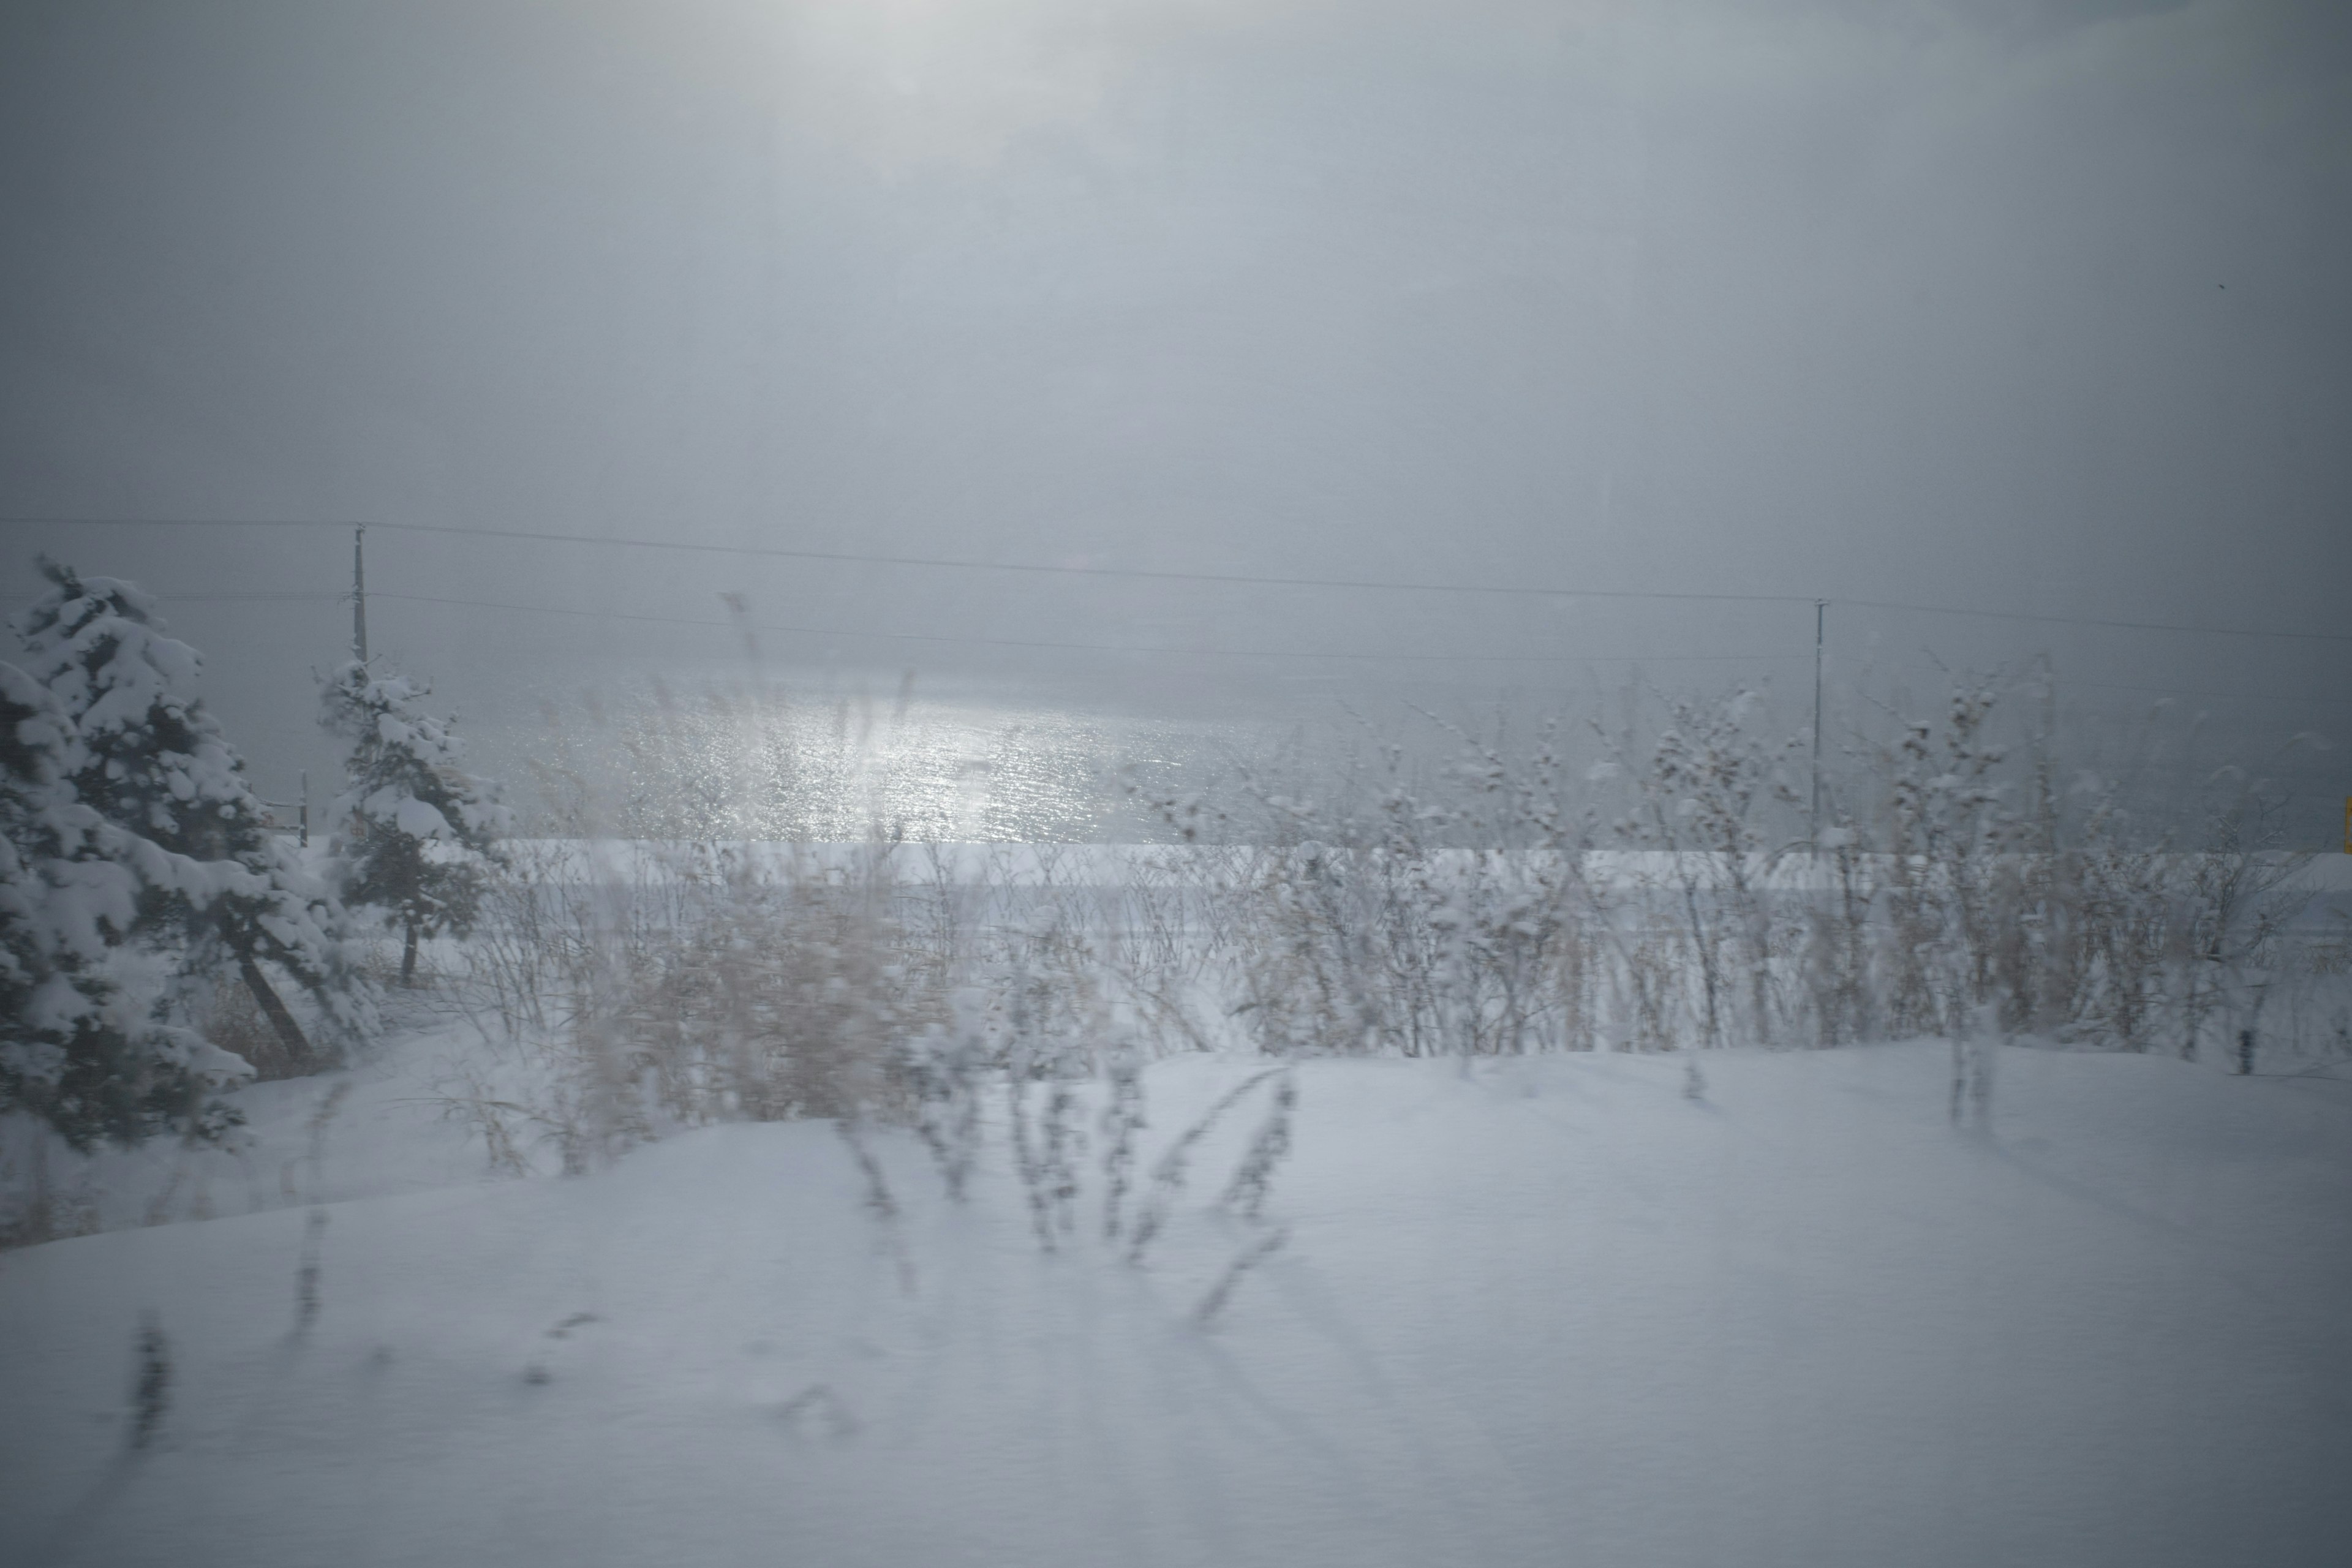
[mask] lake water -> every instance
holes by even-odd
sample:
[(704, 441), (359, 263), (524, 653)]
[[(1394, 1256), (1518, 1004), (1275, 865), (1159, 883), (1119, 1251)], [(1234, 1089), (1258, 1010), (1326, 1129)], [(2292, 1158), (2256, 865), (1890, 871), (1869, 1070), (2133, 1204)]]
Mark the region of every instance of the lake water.
[(509, 796), (527, 812), (573, 817), (572, 826), (634, 836), (859, 840), (878, 830), (918, 840), (971, 842), (1065, 842), (1149, 837), (1127, 799), (1126, 782), (1204, 778), (1265, 728), (1247, 721), (1139, 715), (1010, 691), (814, 691), (776, 683), (755, 687), (742, 682), (638, 681), (588, 697), (544, 700), (535, 719), (512, 723), (482, 749), (485, 766), (509, 780)]

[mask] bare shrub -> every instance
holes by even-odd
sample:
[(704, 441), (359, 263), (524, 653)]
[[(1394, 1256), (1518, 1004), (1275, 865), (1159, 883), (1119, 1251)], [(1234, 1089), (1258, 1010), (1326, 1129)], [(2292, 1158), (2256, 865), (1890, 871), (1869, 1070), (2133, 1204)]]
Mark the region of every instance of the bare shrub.
[(776, 858), (751, 847), (699, 844), (675, 850), (626, 883), (608, 884), (604, 924), (581, 944), (567, 997), (575, 1120), (622, 1145), (651, 1134), (656, 1123), (695, 1125), (714, 1121), (908, 1114), (913, 1105), (904, 1043), (945, 1022), (949, 1010), (935, 971), (911, 960), (906, 935), (893, 916), (890, 853), (886, 846), (828, 860), (803, 850)]
[[(1243, 830), (1256, 842), (1201, 857), (1204, 909), (1232, 935), (1188, 994), (1223, 987), (1228, 1011), (1267, 1054), (1480, 1055), (1598, 1047), (1660, 1051), (1962, 1035), (1978, 1008), (1994, 1005), (2003, 1032), (2098, 1048), (2198, 1050), (2263, 1013), (2289, 1037), (2322, 1047), (2336, 1032), (2298, 914), (2310, 899), (2296, 876), (2305, 859), (2279, 841), (2280, 805), (2256, 774), (2215, 773), (2201, 813), (2180, 814), (2178, 789), (2193, 773), (2179, 739), (2151, 731), (2137, 773), (2169, 784), (2165, 828), (2121, 786), (2063, 763), (2047, 669), (2021, 677), (1963, 677), (1925, 718), (1894, 699), (1886, 733), (1853, 736), (1840, 776), (1823, 781), (1824, 821), (1810, 824), (1793, 775), (1800, 758), (1757, 692), (1736, 689), (1715, 700), (1630, 693), (1622, 723), (1591, 731), (1602, 755), (1580, 779), (1568, 774), (1554, 727), (1516, 755), (1439, 722), (1451, 763), (1387, 738), (1313, 769), (1276, 760), (1239, 769), (1230, 801), (1131, 790), (1177, 838)], [(1139, 1016), (1205, 1043), (1206, 1030), (1110, 963)]]

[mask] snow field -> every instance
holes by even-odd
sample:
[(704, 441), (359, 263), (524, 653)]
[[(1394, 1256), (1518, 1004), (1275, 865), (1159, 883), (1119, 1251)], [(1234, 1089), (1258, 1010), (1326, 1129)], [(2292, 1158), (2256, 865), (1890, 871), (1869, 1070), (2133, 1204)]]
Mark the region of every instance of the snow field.
[[(641, 1149), (597, 1175), (457, 1185), (326, 1203), (318, 1321), (295, 1333), (305, 1214), (293, 1208), (61, 1241), (0, 1258), (0, 1562), (57, 1564), (575, 1563), (1071, 1564), (2335, 1564), (2352, 1542), (2352, 1340), (2341, 1329), (2352, 1289), (2352, 1100), (2323, 1080), (2242, 1080), (2152, 1058), (2005, 1050), (1989, 1135), (1948, 1125), (1946, 1047), (1925, 1044), (1815, 1054), (1710, 1053), (1706, 1101), (1685, 1102), (1673, 1058), (1581, 1055), (1482, 1063), (1303, 1062), (1294, 1144), (1265, 1212), (1287, 1242), (1248, 1270), (1209, 1326), (1194, 1314), (1229, 1260), (1265, 1233), (1212, 1206), (1264, 1108), (1245, 1101), (1204, 1142), (1171, 1226), (1138, 1268), (1101, 1237), (1099, 1143), (1085, 1160), (1076, 1233), (1042, 1253), (1007, 1152), (1001, 1097), (969, 1203), (953, 1205), (911, 1135), (868, 1128), (899, 1215), (877, 1220), (845, 1144), (825, 1122), (719, 1125)], [(1160, 1151), (1259, 1062), (1192, 1057), (1150, 1068), (1139, 1197)], [(327, 1194), (415, 1184), (442, 1155), (405, 1163), (363, 1089), (320, 1171)], [(152, 1447), (128, 1449), (134, 1335), (148, 1308), (172, 1340), (172, 1403)]]

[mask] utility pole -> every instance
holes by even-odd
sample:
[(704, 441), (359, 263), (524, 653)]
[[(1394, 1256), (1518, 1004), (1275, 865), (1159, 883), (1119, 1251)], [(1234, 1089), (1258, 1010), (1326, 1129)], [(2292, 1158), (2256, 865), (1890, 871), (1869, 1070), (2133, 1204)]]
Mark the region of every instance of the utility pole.
[(365, 524), (355, 524), (353, 567), (354, 584), (353, 598), (353, 649), (355, 658), (363, 665), (369, 658), (366, 624), (363, 545)]
[(302, 770), (299, 774), (300, 790), (299, 824), (299, 846), (307, 850), (310, 841), (310, 802), (307, 770)]
[(1810, 836), (1812, 847), (1818, 852), (1821, 823), (1821, 778), (1822, 739), (1822, 696), (1826, 599), (1817, 599), (1812, 737), (1811, 821)]

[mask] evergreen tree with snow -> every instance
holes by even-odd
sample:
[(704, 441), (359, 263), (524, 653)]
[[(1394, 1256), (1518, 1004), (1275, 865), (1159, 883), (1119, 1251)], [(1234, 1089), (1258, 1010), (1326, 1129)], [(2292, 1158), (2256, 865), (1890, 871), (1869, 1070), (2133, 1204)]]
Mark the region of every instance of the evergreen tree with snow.
[(333, 806), (342, 895), (349, 905), (373, 907), (404, 933), (401, 983), (413, 985), (420, 939), (472, 929), (489, 869), (506, 863), (498, 841), (509, 826), (511, 814), (496, 801), (494, 787), (461, 770), (462, 744), (449, 721), (430, 718), (417, 706), (430, 688), (352, 660), (331, 674), (322, 692), (322, 723), (350, 744), (345, 789)]
[(73, 1147), (86, 1152), (103, 1137), (127, 1145), (165, 1130), (215, 1138), (236, 1120), (210, 1092), (250, 1072), (247, 1064), (188, 1032), (150, 1018), (138, 994), (136, 968), (120, 963), (135, 928), (142, 895), (184, 879), (194, 868), (110, 825), (76, 797), (72, 781), (86, 761), (73, 725), (47, 689), (20, 668), (0, 663), (0, 1110), (23, 1109), (44, 1120)]
[(194, 648), (163, 635), (148, 595), (121, 579), (80, 576), (69, 567), (43, 560), (50, 589), (16, 624), (37, 678), (74, 728), (79, 755), (68, 779), (80, 803), (153, 851), (194, 868), (146, 886), (140, 895), (135, 933), (147, 946), (174, 955), (182, 981), (205, 980), (232, 964), (273, 1027), (290, 1067), (299, 1072), (327, 1065), (334, 1048), (312, 1044), (269, 980), (267, 963), (310, 995), (336, 1041), (363, 1033), (373, 1021), (372, 998), (346, 948), (347, 918), (333, 896), (276, 835), (220, 725), (189, 690), (201, 664)]

